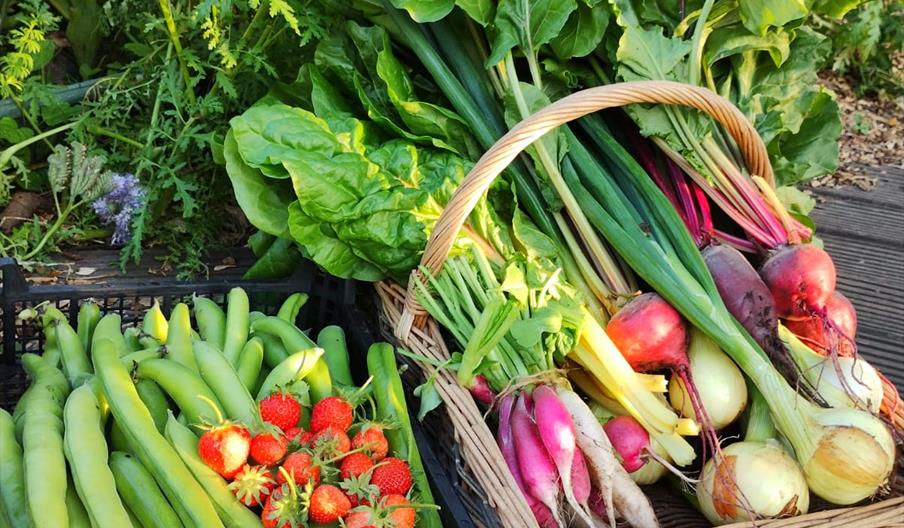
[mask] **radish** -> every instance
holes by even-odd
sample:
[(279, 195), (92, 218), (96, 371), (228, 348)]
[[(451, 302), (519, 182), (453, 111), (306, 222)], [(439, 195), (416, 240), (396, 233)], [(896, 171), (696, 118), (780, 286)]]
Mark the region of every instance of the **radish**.
[(536, 424), (532, 418), (528, 409), (530, 395), (522, 394), (518, 399), (511, 416), (511, 425), (514, 441), (515, 452), (523, 482), (528, 493), (545, 506), (550, 512), (557, 525), (564, 526), (559, 514), (560, 496), (559, 476), (555, 465), (545, 448)]
[(811, 244), (785, 245), (776, 249), (761, 267), (760, 274), (772, 293), (776, 308), (780, 317), (806, 316), (815, 313), (824, 314), (825, 305), (835, 288), (836, 282), (836, 272), (832, 259), (823, 249)]
[[(840, 292), (834, 291), (825, 303), (825, 316), (832, 323), (827, 326), (819, 315), (810, 315), (798, 318), (789, 318), (785, 320), (784, 325), (815, 351), (825, 355), (830, 355), (834, 345), (837, 349), (838, 356), (851, 357), (857, 352), (854, 343), (857, 326), (857, 319), (856, 312), (851, 302)], [(832, 332), (833, 327), (838, 332)]]
[(478, 401), (486, 405), (492, 405), (496, 396), (495, 392), (491, 388), (485, 376), (481, 375), (477, 375), (473, 379), (472, 385), (468, 389), (473, 397)]
[(602, 427), (622, 461), (622, 465), (628, 473), (632, 473), (643, 467), (647, 462), (644, 458), (644, 453), (650, 444), (650, 437), (646, 430), (633, 418), (629, 416), (617, 416), (606, 422)]
[(533, 411), (539, 434), (548, 454), (555, 465), (562, 482), (562, 486), (567, 502), (575, 512), (589, 525), (594, 525), (588, 509), (586, 501), (589, 494), (589, 485), (585, 495), (584, 488), (580, 490), (584, 496), (583, 501), (579, 501), (576, 496), (571, 477), (575, 465), (576, 449), (575, 427), (571, 417), (553, 389), (545, 385), (538, 385), (531, 394), (534, 406)]
[(497, 442), (503, 457), (516, 483), (526, 500), (541, 528), (557, 528), (558, 525), (551, 511), (547, 507), (532, 496), (526, 489), (516, 455), (511, 423), (511, 416), (515, 401), (515, 397), (510, 394), (504, 397), (500, 403), (499, 414), (499, 423), (497, 431)]
[(683, 382), (689, 396), (696, 417), (701, 426), (701, 437), (704, 443), (704, 459), (708, 448), (717, 454), (720, 450), (718, 438), (692, 378), (688, 353), (688, 332), (684, 321), (680, 314), (660, 296), (654, 293), (645, 293), (635, 298), (613, 316), (606, 327), (606, 333), (634, 370), (640, 372), (663, 369), (669, 369)]
[(608, 517), (610, 524), (614, 525), (614, 513), (610, 510), (614, 508), (631, 526), (642, 528), (659, 526), (655, 513), (647, 497), (618, 462), (611, 444), (598, 420), (584, 401), (573, 391), (561, 387), (556, 390), (560, 400), (572, 417), (575, 427), (577, 444), (584, 455), (595, 486), (603, 496), (608, 509)]
[(778, 336), (778, 318), (772, 293), (761, 277), (743, 255), (736, 248), (726, 245), (711, 244), (702, 250), (704, 261), (730, 314), (740, 323), (763, 349), (785, 378), (795, 385), (799, 385), (812, 400), (821, 402), (821, 398), (805, 378)]

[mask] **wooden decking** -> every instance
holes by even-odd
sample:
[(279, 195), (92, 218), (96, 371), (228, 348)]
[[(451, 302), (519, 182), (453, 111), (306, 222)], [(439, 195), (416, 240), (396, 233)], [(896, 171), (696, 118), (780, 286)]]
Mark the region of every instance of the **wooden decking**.
[(838, 289), (853, 302), (858, 314), (857, 341), (860, 353), (904, 391), (904, 167), (888, 167), (874, 170), (879, 182), (873, 190), (865, 191), (851, 187), (814, 189), (819, 202), (813, 216), (817, 226), (817, 234), (824, 242), (836, 265), (838, 277)]

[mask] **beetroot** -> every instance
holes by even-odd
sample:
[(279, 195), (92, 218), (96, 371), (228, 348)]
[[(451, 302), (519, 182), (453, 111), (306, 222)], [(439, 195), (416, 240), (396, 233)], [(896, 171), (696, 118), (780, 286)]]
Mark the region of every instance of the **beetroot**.
[(687, 331), (681, 315), (656, 293), (645, 293), (632, 300), (612, 317), (605, 329), (610, 338), (634, 370), (641, 372), (689, 365), (686, 353), (687, 339)]
[(793, 386), (798, 386), (814, 401), (822, 403), (822, 399), (811, 385), (805, 379), (778, 336), (778, 320), (772, 293), (760, 276), (740, 251), (731, 246), (711, 244), (702, 250), (705, 263), (729, 312), (748, 332), (766, 353), (775, 366)]
[(786, 327), (808, 345), (811, 349), (824, 355), (831, 355), (834, 346), (839, 356), (852, 357), (856, 352), (854, 341), (857, 325), (857, 319), (856, 312), (851, 302), (840, 292), (834, 291), (825, 304), (825, 319), (819, 315), (813, 315), (796, 318), (790, 318), (784, 321)]
[(632, 473), (642, 468), (647, 462), (644, 457), (645, 451), (649, 449), (650, 443), (649, 434), (635, 419), (629, 416), (618, 416), (609, 420), (603, 427), (606, 434), (622, 461), (622, 465), (628, 473)]
[(654, 293), (645, 293), (635, 298), (613, 316), (607, 325), (605, 331), (612, 341), (635, 371), (642, 372), (664, 369), (668, 369), (682, 380), (690, 398), (697, 419), (701, 426), (701, 436), (704, 447), (704, 458), (707, 449), (712, 449), (716, 454), (720, 452), (718, 438), (700, 398), (699, 393), (692, 378), (687, 350), (688, 344), (688, 332), (684, 321), (680, 314), (660, 296)]
[(778, 316), (785, 318), (811, 315), (822, 312), (836, 285), (836, 273), (834, 264), (827, 252), (820, 248), (811, 244), (781, 246), (775, 250), (760, 269), (760, 275), (772, 293)]

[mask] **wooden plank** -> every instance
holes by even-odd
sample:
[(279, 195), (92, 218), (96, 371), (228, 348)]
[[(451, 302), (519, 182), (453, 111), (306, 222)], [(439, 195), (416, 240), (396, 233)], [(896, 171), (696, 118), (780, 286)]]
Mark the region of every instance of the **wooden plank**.
[(885, 167), (874, 170), (879, 182), (874, 189), (867, 191), (851, 187), (814, 189), (818, 202), (812, 215), (817, 227), (817, 233), (823, 240), (836, 265), (838, 275), (837, 288), (852, 300), (858, 312), (858, 351), (896, 384), (900, 391), (904, 391), (904, 281), (904, 170), (900, 167)]

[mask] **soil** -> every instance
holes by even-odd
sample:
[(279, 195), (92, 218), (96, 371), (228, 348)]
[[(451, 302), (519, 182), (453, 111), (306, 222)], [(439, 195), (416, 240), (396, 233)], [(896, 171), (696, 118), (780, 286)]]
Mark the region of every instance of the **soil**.
[[(840, 152), (839, 167), (836, 173), (810, 182), (810, 187), (838, 186), (853, 185), (865, 190), (871, 189), (876, 184), (876, 167), (892, 165), (904, 168), (904, 97), (892, 98), (880, 98), (876, 96), (859, 96), (855, 93), (851, 79), (837, 76), (828, 70), (820, 75), (824, 84), (835, 92), (842, 115), (843, 131), (840, 140)], [(898, 68), (904, 66), (904, 54), (899, 54), (895, 61)]]

